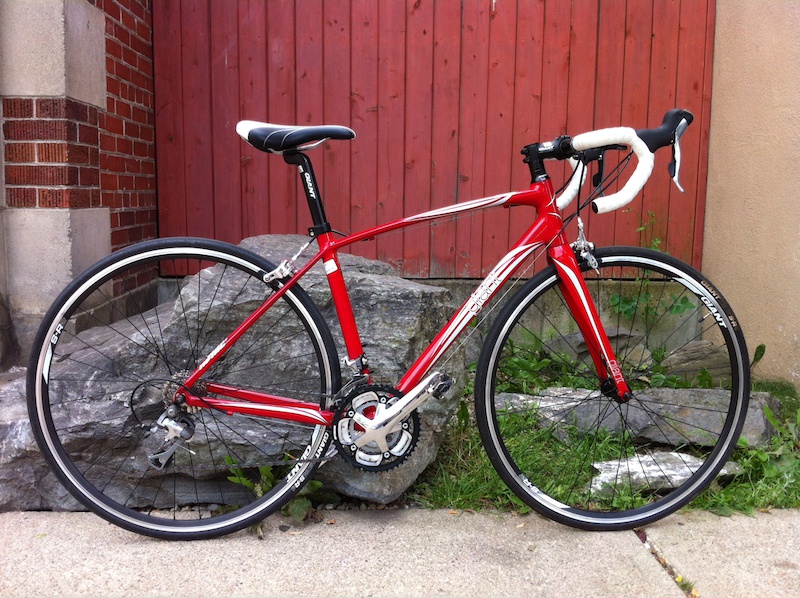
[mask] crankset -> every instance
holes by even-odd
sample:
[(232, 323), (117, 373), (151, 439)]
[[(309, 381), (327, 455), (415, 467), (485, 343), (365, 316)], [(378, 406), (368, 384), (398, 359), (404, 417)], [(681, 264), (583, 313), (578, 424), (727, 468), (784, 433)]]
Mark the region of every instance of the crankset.
[(402, 420), (375, 427), (374, 422), (380, 421), (380, 417), (403, 397), (402, 392), (390, 386), (362, 385), (355, 388), (343, 398), (334, 413), (333, 426), (333, 434), (338, 453), (345, 461), (356, 468), (368, 471), (384, 471), (400, 465), (414, 449), (419, 437), (419, 419), (416, 409)]

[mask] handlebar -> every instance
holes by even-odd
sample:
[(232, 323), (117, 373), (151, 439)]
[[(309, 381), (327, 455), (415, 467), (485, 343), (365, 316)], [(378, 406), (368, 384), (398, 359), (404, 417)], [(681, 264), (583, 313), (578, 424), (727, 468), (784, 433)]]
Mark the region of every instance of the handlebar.
[(592, 202), (592, 209), (595, 213), (602, 214), (622, 207), (630, 203), (641, 190), (649, 178), (654, 167), (654, 155), (644, 141), (637, 135), (635, 130), (625, 127), (604, 129), (581, 134), (573, 138), (572, 145), (577, 152), (612, 145), (628, 145), (638, 159), (637, 165), (632, 175), (620, 191), (604, 197), (599, 197)]
[[(660, 127), (636, 130), (626, 127), (609, 128), (584, 133), (571, 138), (567, 136), (561, 137), (552, 142), (532, 144), (523, 149), (534, 180), (539, 180), (547, 175), (543, 165), (545, 159), (569, 160), (575, 170), (579, 167), (579, 161), (585, 164), (601, 155), (607, 149), (623, 149), (626, 145), (637, 157), (637, 167), (621, 190), (610, 195), (596, 198), (592, 203), (594, 213), (605, 213), (629, 204), (641, 190), (651, 175), (654, 165), (654, 152), (663, 147), (672, 146), (673, 159), (669, 167), (670, 174), (677, 187), (683, 191), (678, 181), (681, 154), (678, 141), (694, 118), (687, 110), (674, 109), (667, 112)], [(557, 200), (558, 208), (563, 209), (575, 198), (585, 178), (585, 168), (581, 176), (573, 176), (562, 194)]]

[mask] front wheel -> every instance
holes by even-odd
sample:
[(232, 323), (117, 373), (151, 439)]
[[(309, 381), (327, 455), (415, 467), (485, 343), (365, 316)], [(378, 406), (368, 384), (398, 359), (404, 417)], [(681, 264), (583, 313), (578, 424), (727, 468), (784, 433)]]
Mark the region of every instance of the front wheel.
[(662, 253), (638, 248), (608, 248), (597, 250), (598, 272), (582, 264), (585, 279), (634, 398), (627, 402), (604, 395), (588, 349), (559, 289), (556, 271), (550, 266), (527, 283), (504, 307), (484, 344), (476, 372), (476, 415), (482, 440), (493, 465), (509, 488), (532, 508), (550, 518), (575, 527), (598, 530), (628, 529), (661, 519), (687, 503), (718, 476), (733, 475), (735, 466), (724, 467), (739, 435), (746, 416), (750, 387), (748, 358), (743, 335), (728, 304), (706, 278), (687, 265)]
[[(209, 538), (242, 529), (284, 506), (308, 480), (325, 455), (332, 436), (329, 427), (238, 415), (212, 408), (187, 407), (173, 400), (188, 375), (278, 287), (263, 281), (273, 265), (255, 254), (221, 242), (193, 239), (167, 239), (142, 243), (114, 253), (85, 272), (62, 293), (46, 315), (35, 342), (28, 370), (28, 406), (34, 433), (41, 450), (62, 483), (86, 507), (115, 524), (138, 533), (169, 539)], [(300, 287), (294, 287), (262, 316), (208, 372), (193, 391), (201, 397), (208, 382), (287, 397), (326, 407), (341, 382), (334, 341), (318, 309)]]

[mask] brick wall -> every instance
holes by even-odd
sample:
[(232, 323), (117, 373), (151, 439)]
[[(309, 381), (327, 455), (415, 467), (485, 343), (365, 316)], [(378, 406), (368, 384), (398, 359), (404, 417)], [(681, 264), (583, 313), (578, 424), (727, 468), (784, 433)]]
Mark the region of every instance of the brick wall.
[(89, 0), (106, 13), (106, 105), (105, 110), (65, 97), (51, 98), (5, 97), (2, 102), (6, 197), (6, 205), (11, 208), (72, 208), (105, 207), (110, 208), (111, 246), (116, 249), (137, 241), (157, 237), (152, 41), (152, 19), (151, 0)]
[(98, 108), (65, 98), (3, 98), (6, 203), (8, 207), (76, 208), (97, 207), (101, 201), (98, 141)]
[(101, 205), (111, 208), (111, 243), (113, 249), (157, 236), (157, 216), (155, 172), (154, 95), (151, 0), (93, 0), (106, 14), (106, 52), (107, 108), (99, 116)]

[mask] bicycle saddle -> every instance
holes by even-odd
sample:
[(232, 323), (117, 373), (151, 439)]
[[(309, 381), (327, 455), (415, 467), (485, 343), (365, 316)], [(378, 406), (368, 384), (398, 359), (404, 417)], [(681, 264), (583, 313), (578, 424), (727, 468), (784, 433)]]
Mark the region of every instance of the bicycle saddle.
[(309, 149), (328, 139), (348, 140), (355, 138), (355, 132), (351, 129), (340, 125), (295, 126), (245, 120), (239, 122), (236, 127), (237, 133), (252, 146), (260, 150), (275, 153), (282, 153), (302, 149)]

